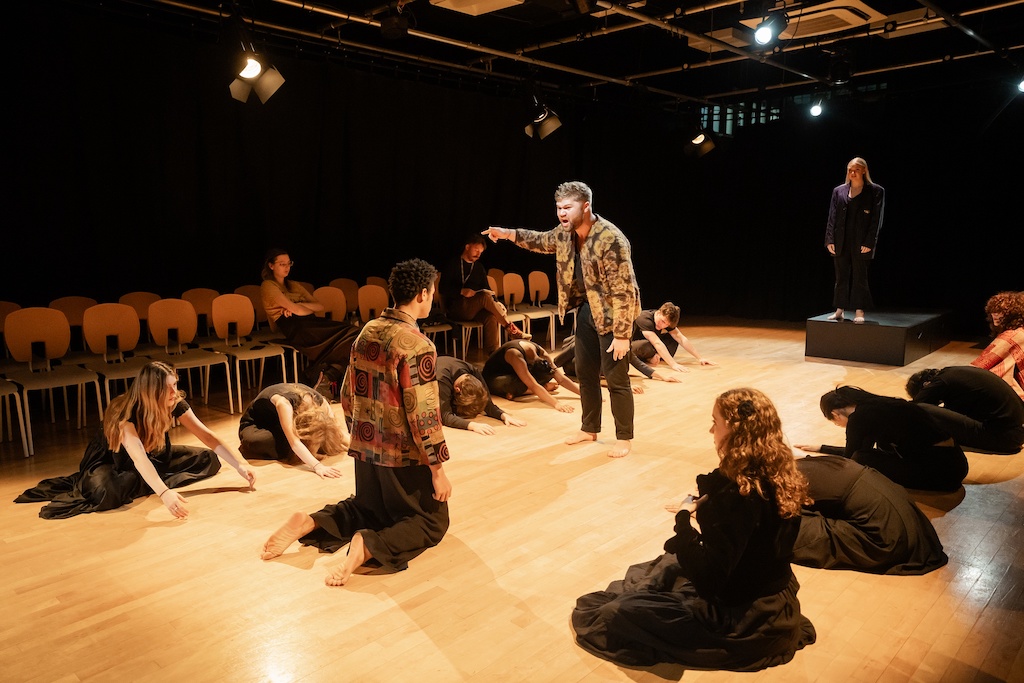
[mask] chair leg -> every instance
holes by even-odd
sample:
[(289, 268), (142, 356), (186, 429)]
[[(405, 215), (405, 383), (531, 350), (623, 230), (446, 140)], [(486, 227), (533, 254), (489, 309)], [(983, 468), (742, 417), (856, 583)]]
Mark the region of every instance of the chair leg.
[(30, 437), (25, 436), (27, 435), (26, 428), (22, 405), (20, 396), (16, 393), (12, 394), (16, 404), (18, 420), (24, 456), (26, 459), (31, 455), (29, 445), (31, 441)]
[(34, 443), (32, 433), (30, 411), (30, 407), (28, 399), (28, 391), (23, 389), (22, 398), (25, 420), (25, 426), (26, 428), (23, 434), (27, 435), (28, 443), (28, 450), (30, 455), (34, 455)]

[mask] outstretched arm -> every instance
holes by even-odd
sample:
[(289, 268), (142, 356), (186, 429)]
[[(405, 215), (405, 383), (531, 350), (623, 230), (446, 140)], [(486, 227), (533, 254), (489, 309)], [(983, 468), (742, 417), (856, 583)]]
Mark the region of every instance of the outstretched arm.
[[(671, 330), (671, 336), (689, 353), (702, 365), (717, 365), (714, 362), (704, 359), (691, 343), (686, 336), (681, 333), (678, 328)], [(675, 363), (674, 359), (667, 358), (670, 364)]]
[(299, 437), (294, 427), (294, 412), (290, 402), (283, 396), (276, 394), (270, 398), (275, 407), (282, 430), (293, 453), (317, 475), (322, 478), (337, 478), (342, 476), (341, 471), (334, 467), (328, 466), (318, 461)]
[[(572, 412), (574, 407), (558, 402), (530, 373), (528, 367), (521, 353), (513, 349), (508, 349), (505, 353), (506, 360), (513, 369), (517, 376), (527, 388), (529, 392), (535, 395), (543, 402), (561, 412)], [(560, 373), (565, 377), (560, 370), (555, 373), (556, 379)], [(575, 393), (579, 393), (578, 386)]]
[(121, 425), (121, 444), (125, 449), (141, 477), (160, 498), (164, 505), (176, 518), (183, 519), (187, 518), (188, 513), (186, 500), (176, 492), (172, 490), (163, 482), (149, 458), (134, 425), (128, 421)]
[(178, 418), (181, 424), (204, 444), (232, 466), (240, 476), (248, 481), (251, 490), (255, 490), (255, 473), (244, 457), (227, 447), (195, 414), (191, 408)]

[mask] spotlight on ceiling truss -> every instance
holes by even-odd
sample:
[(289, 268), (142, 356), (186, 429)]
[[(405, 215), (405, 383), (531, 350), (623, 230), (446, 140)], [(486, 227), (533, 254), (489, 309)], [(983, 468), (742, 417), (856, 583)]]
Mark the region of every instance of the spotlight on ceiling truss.
[(780, 10), (768, 13), (764, 18), (757, 26), (754, 34), (755, 42), (760, 45), (767, 45), (776, 40), (781, 33), (788, 27), (789, 21), (786, 13)]
[(557, 114), (545, 104), (541, 103), (535, 95), (533, 101), (533, 108), (534, 112), (531, 119), (525, 127), (525, 133), (530, 137), (537, 137), (542, 140), (559, 128), (562, 124)]
[(237, 18), (237, 24), (238, 36), (242, 49), (237, 62), (236, 77), (229, 86), (229, 90), (233, 98), (244, 103), (249, 99), (250, 94), (254, 91), (261, 102), (266, 103), (284, 83), (285, 79), (277, 69), (263, 56), (257, 54), (250, 36), (244, 25), (244, 20)]

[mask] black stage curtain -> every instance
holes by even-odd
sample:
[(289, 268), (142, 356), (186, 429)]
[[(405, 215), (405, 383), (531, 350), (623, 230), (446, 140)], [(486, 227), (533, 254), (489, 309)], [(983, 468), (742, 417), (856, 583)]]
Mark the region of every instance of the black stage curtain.
[[(984, 335), (983, 303), (995, 290), (1024, 288), (1020, 258), (1024, 232), (1016, 206), (1024, 124), (1022, 97), (1005, 107), (1007, 92), (991, 80), (836, 101), (819, 121), (792, 107), (781, 121), (742, 128), (699, 160), (683, 154), (686, 143), (677, 115), (637, 94), (634, 107), (567, 100), (557, 108), (565, 125), (543, 142), (524, 136), (527, 108), (521, 96), (348, 66), (304, 53), (276, 54), (273, 61), (288, 80), (267, 104), (240, 104), (229, 97), (233, 46), (206, 35), (184, 35), (59, 3), (17, 8), (24, 31), (3, 47), (9, 80), (4, 89), (10, 121), (3, 137), (6, 274), (0, 298), (34, 306), (73, 293), (110, 301), (131, 290), (149, 290), (171, 297), (197, 285), (230, 292), (238, 285), (258, 282), (261, 257), (268, 246), (283, 245), (296, 261), (293, 277), (321, 285), (336, 277), (386, 276), (394, 262), (416, 256), (440, 264), (460, 251), (464, 234), (493, 225), (547, 229), (556, 224), (551, 193), (561, 180), (584, 179), (595, 191), (595, 210), (618, 225), (631, 240), (644, 304), (651, 308), (673, 299), (687, 315), (723, 315), (795, 321), (830, 310), (833, 267), (822, 243), (831, 188), (843, 181), (847, 160), (862, 155), (889, 197), (872, 280), (879, 308), (952, 309), (958, 334)], [(485, 264), (513, 271), (553, 270), (553, 259), (500, 243), (486, 251)]]

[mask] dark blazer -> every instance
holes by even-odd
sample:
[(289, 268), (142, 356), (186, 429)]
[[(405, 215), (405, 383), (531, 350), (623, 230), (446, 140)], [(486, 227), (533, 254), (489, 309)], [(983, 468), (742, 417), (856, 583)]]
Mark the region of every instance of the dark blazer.
[[(851, 250), (854, 258), (873, 259), (876, 252), (876, 242), (883, 220), (885, 197), (884, 188), (879, 185), (865, 182), (864, 193), (869, 202), (859, 202), (863, 210), (848, 219), (847, 213), (850, 203), (848, 185), (844, 184), (836, 187), (832, 193), (825, 238), (825, 245), (834, 244), (836, 253), (843, 253), (847, 249)], [(860, 253), (860, 246), (868, 247), (872, 250), (865, 254)]]

